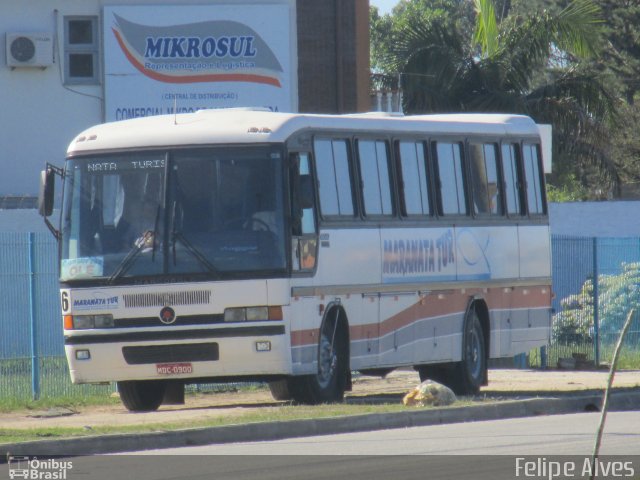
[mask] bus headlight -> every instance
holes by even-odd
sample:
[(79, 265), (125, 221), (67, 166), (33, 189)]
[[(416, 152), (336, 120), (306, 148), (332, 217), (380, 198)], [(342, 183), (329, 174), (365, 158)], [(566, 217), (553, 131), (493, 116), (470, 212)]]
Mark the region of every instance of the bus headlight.
[(112, 315), (110, 314), (104, 314), (100, 315), (96, 315), (94, 316), (95, 322), (95, 328), (109, 328), (114, 327), (114, 320)]
[(251, 321), (268, 320), (268, 307), (250, 307), (246, 309), (246, 321)]
[(224, 310), (224, 322), (239, 322), (246, 321), (246, 308), (229, 308)]
[(279, 306), (266, 307), (268, 306), (261, 306), (259, 307), (251, 307), (229, 308), (225, 309), (224, 314), (224, 322), (262, 321), (271, 320), (283, 320), (282, 308)]
[(76, 315), (72, 316), (72, 328), (76, 329), (110, 328), (114, 326), (114, 322), (112, 314), (101, 314), (99, 315)]

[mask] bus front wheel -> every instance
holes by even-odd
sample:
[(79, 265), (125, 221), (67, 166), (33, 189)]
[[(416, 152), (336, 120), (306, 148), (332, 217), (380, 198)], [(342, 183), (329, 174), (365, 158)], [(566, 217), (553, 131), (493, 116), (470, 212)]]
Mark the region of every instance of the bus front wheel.
[(323, 322), (318, 345), (318, 372), (314, 375), (295, 377), (289, 379), (289, 391), (293, 400), (299, 403), (310, 404), (330, 403), (342, 401), (349, 382), (350, 370), (349, 366), (348, 335), (345, 321), (341, 321), (340, 311), (336, 311), (336, 315), (331, 315)]
[(157, 410), (162, 403), (167, 384), (164, 381), (150, 380), (144, 381), (121, 381), (117, 382), (117, 388), (122, 402), (129, 411), (136, 412), (145, 412)]
[(285, 379), (275, 380), (268, 383), (272, 397), (278, 401), (287, 401), (292, 399), (291, 389), (289, 385), (291, 380), (286, 378)]

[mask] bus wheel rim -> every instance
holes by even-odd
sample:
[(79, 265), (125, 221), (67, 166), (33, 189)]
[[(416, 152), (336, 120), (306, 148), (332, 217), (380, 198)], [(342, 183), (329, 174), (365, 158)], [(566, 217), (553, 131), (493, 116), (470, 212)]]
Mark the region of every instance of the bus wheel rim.
[(318, 379), (318, 383), (322, 388), (326, 388), (331, 382), (335, 372), (337, 361), (337, 357), (329, 339), (324, 335), (322, 335), (319, 348), (320, 348), (319, 356)]
[(467, 352), (467, 364), (470, 375), (473, 378), (478, 378), (482, 368), (482, 363), (480, 347), (480, 342), (477, 330), (474, 328), (469, 332)]

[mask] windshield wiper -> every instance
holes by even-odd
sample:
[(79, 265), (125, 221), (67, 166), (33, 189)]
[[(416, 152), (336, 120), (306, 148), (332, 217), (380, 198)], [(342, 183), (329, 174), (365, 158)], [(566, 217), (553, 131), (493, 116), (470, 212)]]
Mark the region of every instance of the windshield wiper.
[(197, 259), (200, 264), (206, 268), (208, 272), (214, 274), (219, 277), (220, 276), (220, 272), (202, 253), (187, 240), (181, 232), (174, 230), (173, 233), (173, 255), (174, 265), (176, 265), (176, 261), (175, 246), (176, 240), (179, 240), (189, 253), (193, 255), (193, 257)]
[[(158, 231), (158, 227), (160, 215), (162, 209), (162, 205), (160, 203), (156, 209), (156, 213), (154, 223), (154, 227), (152, 241), (152, 254), (151, 261), (155, 263), (156, 246), (157, 242), (156, 241), (156, 234)], [(146, 231), (145, 234), (146, 236)]]
[(198, 249), (191, 244), (178, 228), (177, 216), (178, 202), (174, 201), (171, 214), (171, 243), (173, 262), (174, 266), (177, 265), (176, 244), (176, 240), (180, 241), (191, 255), (203, 266), (204, 266), (209, 273), (214, 274), (218, 277), (220, 277), (220, 270), (212, 264)]
[(107, 281), (107, 285), (111, 285), (118, 278), (125, 274), (131, 267), (135, 262), (135, 260), (144, 249), (145, 245), (144, 237), (142, 237), (136, 241), (134, 245), (127, 254), (114, 271)]

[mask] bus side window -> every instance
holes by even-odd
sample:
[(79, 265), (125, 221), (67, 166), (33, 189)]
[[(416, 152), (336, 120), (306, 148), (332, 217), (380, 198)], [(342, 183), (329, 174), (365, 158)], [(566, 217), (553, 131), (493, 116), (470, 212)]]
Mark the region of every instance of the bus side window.
[(316, 234), (315, 221), (315, 201), (313, 189), (313, 185), (310, 168), (309, 153), (301, 153), (297, 155), (298, 161), (298, 168), (297, 177), (298, 175), (297, 195), (294, 204), (297, 205), (299, 218), (300, 218), (299, 235)]
[(315, 201), (309, 155), (308, 153), (299, 153), (292, 156), (292, 229), (293, 237), (293, 264), (294, 270), (314, 270), (317, 256), (317, 242), (315, 218)]
[(398, 158), (398, 170), (400, 174), (402, 216), (419, 215), (431, 215), (431, 208), (428, 187), (428, 181), (425, 158), (425, 151), (423, 142), (419, 141), (401, 141), (397, 143)]
[(467, 209), (464, 172), (462, 157), (462, 147), (460, 143), (444, 142), (434, 142), (435, 147), (434, 150), (438, 175), (438, 183), (439, 188), (438, 197), (438, 209), (440, 215), (467, 215)]
[(385, 141), (361, 140), (357, 140), (358, 164), (361, 177), (362, 195), (365, 215), (390, 215), (393, 213), (391, 196), (390, 177), (388, 159), (388, 150)]
[(316, 138), (314, 142), (315, 161), (320, 202), (320, 211), (323, 216), (345, 216), (354, 217), (354, 207), (350, 172), (347, 140), (338, 139)]
[(497, 148), (495, 144), (491, 143), (471, 143), (469, 146), (469, 158), (471, 173), (472, 194), (474, 215), (502, 215), (502, 204), (499, 179), (498, 175), (497, 154)]
[(502, 144), (502, 166), (504, 182), (504, 187), (507, 213), (511, 216), (520, 216), (523, 214), (522, 189), (523, 184), (522, 180), (521, 171), (519, 167), (519, 149), (517, 144)]
[(523, 158), (525, 175), (528, 210), (531, 215), (542, 215), (546, 213), (545, 211), (543, 183), (541, 175), (540, 163), (539, 146), (535, 144), (525, 144), (523, 146)]

